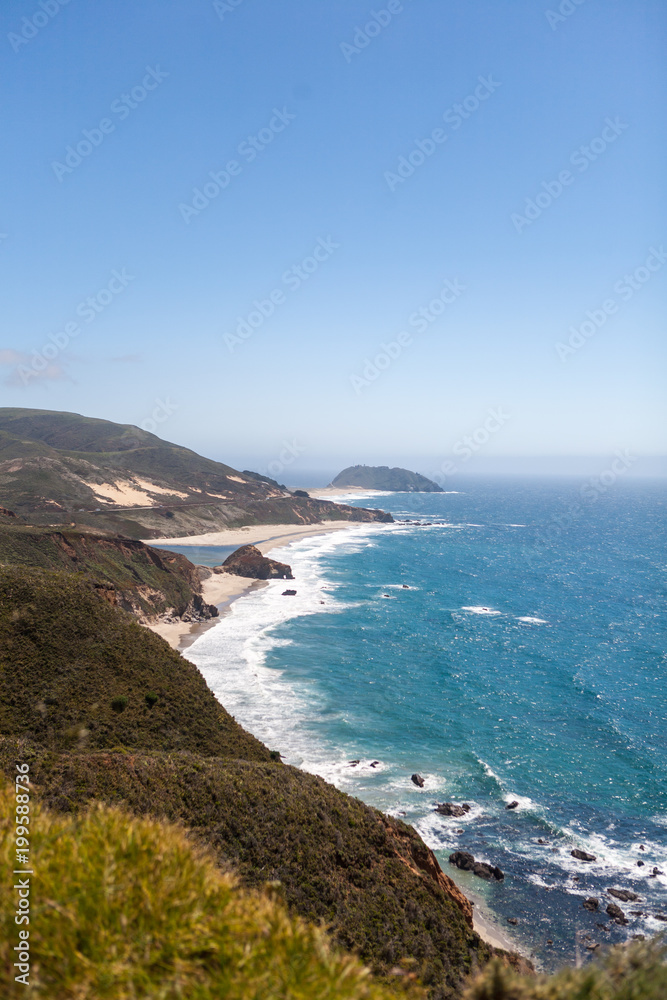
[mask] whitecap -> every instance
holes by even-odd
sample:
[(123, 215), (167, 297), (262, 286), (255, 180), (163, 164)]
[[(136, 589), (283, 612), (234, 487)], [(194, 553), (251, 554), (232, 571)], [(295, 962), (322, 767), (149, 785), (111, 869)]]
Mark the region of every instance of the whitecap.
[(518, 617), (517, 620), (528, 624), (547, 624), (547, 621), (536, 617), (526, 616)]
[(503, 613), (485, 606), (463, 606), (461, 610), (483, 615), (499, 615)]

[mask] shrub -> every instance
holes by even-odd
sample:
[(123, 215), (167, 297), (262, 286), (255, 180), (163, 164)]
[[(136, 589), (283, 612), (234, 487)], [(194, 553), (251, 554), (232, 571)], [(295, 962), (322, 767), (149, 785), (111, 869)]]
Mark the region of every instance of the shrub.
[(149, 708), (151, 708), (157, 703), (158, 699), (158, 695), (154, 692), (150, 692), (145, 695), (145, 700)]
[(112, 709), (116, 712), (119, 713), (123, 712), (127, 706), (128, 702), (128, 698), (124, 696), (120, 696), (112, 699), (111, 704)]
[[(97, 805), (76, 816), (59, 816), (41, 809), (33, 799), (31, 830), (31, 866), (40, 876), (33, 886), (30, 938), (30, 989), (14, 981), (15, 946), (18, 942), (18, 928), (14, 923), (13, 907), (4, 906), (0, 919), (0, 961), (4, 980), (2, 996), (8, 1000), (28, 995), (35, 1000), (123, 1000), (192, 998), (198, 1000), (276, 1000), (387, 1000), (395, 994), (373, 981), (358, 960), (333, 950), (323, 930), (290, 916), (274, 891), (251, 893), (240, 889), (231, 875), (221, 873), (207, 853), (195, 848), (181, 829), (166, 823), (132, 818), (118, 809)], [(13, 885), (14, 790), (0, 789), (0, 876), (5, 887)], [(416, 988), (402, 976), (408, 995), (417, 999)]]
[(594, 962), (580, 969), (567, 968), (552, 976), (521, 977), (496, 960), (492, 961), (464, 993), (464, 1000), (664, 1000), (667, 996), (667, 952), (664, 935), (647, 942), (636, 941), (626, 946), (618, 946), (610, 950), (599, 963)]

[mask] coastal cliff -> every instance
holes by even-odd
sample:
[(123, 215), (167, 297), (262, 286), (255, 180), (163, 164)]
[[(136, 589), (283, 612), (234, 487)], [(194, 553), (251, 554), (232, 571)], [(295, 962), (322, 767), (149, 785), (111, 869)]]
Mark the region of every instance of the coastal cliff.
[(205, 621), (218, 616), (217, 608), (205, 602), (202, 596), (202, 582), (197, 568), (184, 556), (148, 546), (137, 540), (87, 529), (38, 527), (22, 524), (16, 519), (0, 521), (0, 564), (66, 571), (84, 576), (107, 601), (131, 613), (144, 623), (150, 623), (165, 615), (187, 621)]
[(196, 668), (116, 606), (99, 596), (89, 582), (72, 574), (6, 566), (0, 572), (0, 762), (9, 775), (17, 758), (29, 763), (34, 789), (53, 810), (77, 813), (91, 801), (120, 804), (134, 814), (183, 822), (197, 840), (211, 848), (223, 867), (235, 870), (246, 886), (258, 888), (268, 880), (280, 881), (289, 910), (313, 922), (325, 921), (337, 945), (356, 952), (377, 974), (385, 977), (402, 957), (410, 956), (433, 997), (456, 997), (467, 974), (485, 963), (493, 952), (470, 927), (470, 909), (413, 829), (344, 794), (317, 777), (280, 763), (276, 748), (267, 748), (240, 727), (215, 699)]

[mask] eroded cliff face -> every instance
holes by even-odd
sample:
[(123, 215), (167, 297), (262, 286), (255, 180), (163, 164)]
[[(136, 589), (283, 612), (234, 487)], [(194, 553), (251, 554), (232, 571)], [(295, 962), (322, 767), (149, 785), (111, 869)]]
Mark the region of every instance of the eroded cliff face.
[(0, 563), (28, 566), (41, 569), (64, 570), (84, 575), (101, 598), (133, 614), (145, 623), (165, 615), (199, 621), (217, 616), (217, 609), (203, 601), (201, 579), (197, 569), (185, 556), (152, 548), (139, 541), (120, 536), (77, 529), (53, 529), (17, 524), (8, 521), (0, 527)]
[(443, 872), (433, 852), (421, 839), (418, 835), (406, 832), (405, 828), (401, 829), (395, 821), (387, 820), (387, 832), (396, 845), (396, 855), (414, 873), (431, 879), (454, 904), (459, 908), (468, 926), (473, 929), (473, 907), (471, 902), (461, 891), (451, 878)]

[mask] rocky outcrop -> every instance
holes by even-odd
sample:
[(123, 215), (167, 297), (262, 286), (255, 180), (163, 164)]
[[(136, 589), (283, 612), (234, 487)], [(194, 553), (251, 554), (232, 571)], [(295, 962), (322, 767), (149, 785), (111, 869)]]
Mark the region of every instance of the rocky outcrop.
[(613, 888), (607, 890), (608, 894), (624, 902), (635, 901), (640, 899), (639, 895), (629, 890), (621, 890)]
[(624, 925), (628, 923), (628, 921), (624, 913), (619, 906), (613, 903), (607, 904), (606, 910), (607, 914), (618, 924)]
[(469, 804), (465, 803), (458, 805), (448, 802), (444, 802), (437, 805), (435, 810), (438, 814), (453, 817), (461, 817), (466, 815), (470, 810)]
[(238, 549), (230, 555), (220, 567), (215, 567), (214, 572), (219, 573), (228, 573), (243, 577), (261, 580), (276, 579), (294, 579), (290, 566), (264, 556), (258, 548), (253, 545), (245, 545)]
[(592, 862), (597, 860), (596, 856), (583, 851), (579, 849), (574, 849), (570, 852), (572, 857), (585, 862)]
[(478, 876), (487, 880), (494, 879), (500, 881), (504, 880), (504, 873), (497, 867), (484, 862), (477, 862), (473, 855), (468, 852), (462, 851), (457, 851), (449, 856), (449, 863), (464, 871), (469, 871)]
[(424, 779), (419, 773), (415, 773), (411, 775), (411, 780), (417, 787), (422, 788), (424, 787)]
[(598, 910), (599, 906), (599, 899), (594, 897), (589, 897), (583, 901), (582, 906), (590, 912), (594, 912)]

